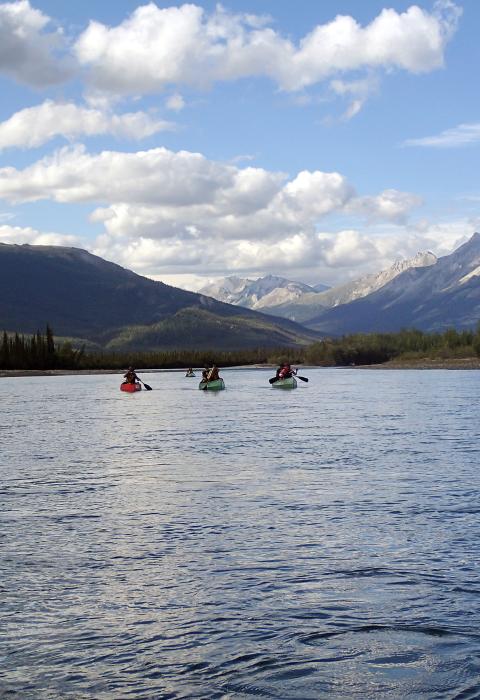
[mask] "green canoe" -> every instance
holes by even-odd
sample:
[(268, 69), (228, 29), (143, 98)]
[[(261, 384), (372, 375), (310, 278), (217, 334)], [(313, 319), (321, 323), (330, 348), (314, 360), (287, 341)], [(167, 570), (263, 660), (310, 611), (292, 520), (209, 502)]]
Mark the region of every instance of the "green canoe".
[(282, 379), (280, 379), (272, 383), (272, 387), (277, 388), (285, 388), (292, 389), (297, 387), (297, 382), (296, 380), (293, 376), (288, 378)]
[(222, 378), (216, 380), (212, 380), (208, 382), (203, 382), (205, 381), (200, 382), (199, 387), (200, 390), (221, 390), (225, 389), (225, 384)]

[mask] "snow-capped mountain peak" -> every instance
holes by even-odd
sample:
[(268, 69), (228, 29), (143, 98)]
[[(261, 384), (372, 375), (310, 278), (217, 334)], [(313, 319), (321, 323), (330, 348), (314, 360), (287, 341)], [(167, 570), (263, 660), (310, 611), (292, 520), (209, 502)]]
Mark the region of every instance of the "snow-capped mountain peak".
[(253, 309), (262, 309), (282, 303), (295, 300), (304, 293), (313, 291), (312, 287), (303, 283), (295, 282), (279, 276), (270, 274), (255, 280), (240, 278), (235, 276), (223, 278), (201, 288), (200, 293), (225, 302)]

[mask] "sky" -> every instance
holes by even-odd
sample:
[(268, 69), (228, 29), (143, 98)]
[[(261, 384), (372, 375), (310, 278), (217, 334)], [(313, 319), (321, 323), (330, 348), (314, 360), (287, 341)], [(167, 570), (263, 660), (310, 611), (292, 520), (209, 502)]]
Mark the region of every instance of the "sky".
[(445, 256), (480, 229), (480, 182), (477, 174), (480, 149), (480, 94), (478, 89), (480, 12), (479, 0), (422, 0), (416, 3), (399, 0), (249, 0), (139, 3), (129, 0), (66, 2), (62, 0), (0, 2), (0, 242), (79, 246), (138, 273), (192, 290), (223, 276), (257, 277), (272, 273), (311, 284), (340, 284), (426, 250)]

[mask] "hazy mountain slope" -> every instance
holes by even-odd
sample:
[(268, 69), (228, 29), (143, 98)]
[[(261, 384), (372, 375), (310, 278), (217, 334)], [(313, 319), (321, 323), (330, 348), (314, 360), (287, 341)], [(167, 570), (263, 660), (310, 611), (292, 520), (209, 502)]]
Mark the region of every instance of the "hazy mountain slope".
[(311, 326), (310, 320), (316, 317), (323, 309), (345, 304), (368, 295), (384, 286), (407, 269), (434, 265), (438, 260), (432, 252), (419, 253), (412, 259), (395, 262), (391, 267), (378, 273), (373, 273), (358, 279), (330, 289), (324, 292), (304, 294), (295, 302), (284, 303), (276, 306), (271, 305), (267, 312), (285, 317)]
[[(242, 320), (244, 330), (251, 323), (255, 331), (252, 335), (259, 345), (273, 345), (279, 333), (292, 344), (310, 341), (317, 335), (283, 319), (272, 319), (256, 312), (222, 303), (208, 297), (179, 289), (143, 277), (80, 249), (59, 247), (0, 244), (0, 329), (32, 333), (50, 323), (57, 335), (84, 338), (105, 345), (122, 335), (124, 328), (134, 326), (150, 326), (164, 322), (187, 308), (194, 317), (196, 312), (207, 311), (217, 320), (210, 328), (209, 347), (215, 346), (219, 340), (224, 348), (230, 343), (232, 348), (237, 346), (238, 336), (230, 320)], [(189, 334), (203, 333), (202, 318), (199, 312), (196, 330), (192, 330), (192, 319), (182, 340), (180, 324), (165, 342), (172, 348), (173, 338), (181, 345), (184, 340), (189, 343)]]
[(428, 331), (440, 331), (452, 326), (460, 329), (474, 327), (480, 319), (480, 234), (476, 233), (470, 240), (451, 254), (438, 259), (436, 265), (420, 268), (412, 268), (403, 272), (382, 288), (364, 298), (322, 312), (308, 323), (311, 327), (332, 334), (379, 331), (395, 331), (405, 327), (414, 327)]
[(330, 289), (330, 286), (326, 285), (322, 283), (317, 283), (319, 284), (313, 285), (313, 290), (318, 293), (328, 291), (326, 290)]
[(203, 286), (198, 293), (208, 296), (225, 303), (236, 304), (242, 293), (245, 288), (254, 281), (247, 278), (243, 278), (235, 276), (231, 276), (222, 278)]

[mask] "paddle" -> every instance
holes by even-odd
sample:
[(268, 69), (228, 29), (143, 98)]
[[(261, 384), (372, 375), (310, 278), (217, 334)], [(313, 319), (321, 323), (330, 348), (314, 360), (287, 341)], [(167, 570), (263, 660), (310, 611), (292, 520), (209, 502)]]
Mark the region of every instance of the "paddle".
[(212, 366), (207, 375), (205, 381), (205, 387), (202, 388), (203, 391), (206, 391), (208, 387), (208, 383), (213, 372), (213, 366)]
[(137, 376), (138, 381), (144, 386), (147, 391), (151, 391), (152, 389), (153, 388), (149, 385), (145, 383), (139, 378)]

